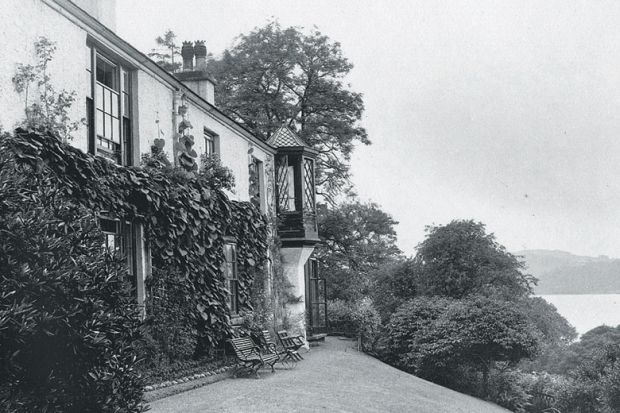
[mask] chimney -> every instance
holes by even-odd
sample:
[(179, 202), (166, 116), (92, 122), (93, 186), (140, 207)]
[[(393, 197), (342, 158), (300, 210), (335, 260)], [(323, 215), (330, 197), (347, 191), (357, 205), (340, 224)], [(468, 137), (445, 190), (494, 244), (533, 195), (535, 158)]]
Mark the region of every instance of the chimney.
[(196, 58), (196, 70), (201, 71), (206, 70), (206, 65), (207, 49), (204, 41), (196, 41), (194, 45), (194, 51)]
[(181, 53), (183, 60), (183, 71), (193, 71), (193, 64), (194, 54), (195, 50), (190, 41), (184, 41), (182, 45)]
[[(195, 41), (192, 47), (192, 42), (184, 41), (182, 45), (181, 53), (183, 58), (183, 70), (178, 72), (174, 73), (175, 77), (181, 81), (186, 86), (205, 100), (211, 104), (215, 104), (215, 83), (213, 79), (207, 71), (207, 49), (204, 41)], [(193, 63), (193, 59), (194, 55), (196, 60), (194, 67)]]

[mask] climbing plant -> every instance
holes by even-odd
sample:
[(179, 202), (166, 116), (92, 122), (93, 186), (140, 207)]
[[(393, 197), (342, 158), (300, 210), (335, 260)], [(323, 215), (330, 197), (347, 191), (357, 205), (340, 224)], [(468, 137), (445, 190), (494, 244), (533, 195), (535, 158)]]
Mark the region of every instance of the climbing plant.
[(249, 203), (232, 201), (210, 181), (208, 174), (191, 173), (182, 168), (173, 168), (162, 164), (148, 167), (121, 167), (102, 158), (88, 154), (61, 142), (57, 135), (19, 128), (6, 142), (5, 147), (13, 153), (18, 163), (26, 163), (49, 175), (51, 179), (59, 183), (66, 196), (95, 213), (103, 211), (120, 219), (144, 225), (150, 242), (153, 265), (186, 286), (192, 310), (187, 316), (196, 324), (198, 337), (204, 349), (214, 345), (231, 332), (231, 321), (226, 302), (228, 293), (222, 274), (224, 236), (236, 237), (238, 251), (240, 308), (247, 311), (252, 308), (247, 294), (256, 271), (261, 270), (266, 258), (266, 222), (258, 209)]

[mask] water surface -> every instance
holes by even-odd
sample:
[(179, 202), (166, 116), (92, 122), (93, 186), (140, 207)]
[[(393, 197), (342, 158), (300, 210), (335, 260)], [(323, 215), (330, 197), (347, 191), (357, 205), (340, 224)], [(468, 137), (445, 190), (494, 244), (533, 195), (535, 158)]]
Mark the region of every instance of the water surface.
[(576, 329), (580, 335), (593, 328), (603, 324), (615, 327), (620, 324), (620, 294), (584, 294), (580, 295), (566, 294), (559, 294), (555, 295), (539, 295), (544, 299), (555, 306), (560, 314), (566, 318)]

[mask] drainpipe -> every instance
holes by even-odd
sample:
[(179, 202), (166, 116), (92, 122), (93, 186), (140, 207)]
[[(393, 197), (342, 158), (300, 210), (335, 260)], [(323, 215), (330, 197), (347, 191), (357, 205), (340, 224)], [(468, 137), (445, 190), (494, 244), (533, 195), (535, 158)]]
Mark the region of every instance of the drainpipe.
[(179, 89), (174, 89), (172, 96), (173, 107), (172, 110), (172, 124), (173, 128), (172, 139), (172, 144), (173, 164), (175, 167), (178, 166), (178, 161), (177, 157), (178, 153), (178, 124), (177, 119), (178, 113), (178, 101), (182, 99), (182, 94)]

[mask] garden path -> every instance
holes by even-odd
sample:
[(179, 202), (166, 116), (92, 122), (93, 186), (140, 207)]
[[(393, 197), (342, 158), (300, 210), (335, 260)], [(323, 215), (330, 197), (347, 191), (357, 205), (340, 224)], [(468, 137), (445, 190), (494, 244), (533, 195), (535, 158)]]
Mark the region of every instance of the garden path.
[(292, 371), (276, 367), (276, 373), (272, 374), (267, 370), (261, 370), (261, 379), (245, 378), (229, 379), (152, 402), (150, 413), (182, 412), (187, 413), (221, 412), (375, 412), (456, 413), (504, 413), (509, 411), (495, 405), (442, 387), (398, 370), (356, 350), (353, 342), (335, 337), (328, 337), (325, 343), (318, 347), (313, 347), (309, 353), (302, 353), (304, 359)]

